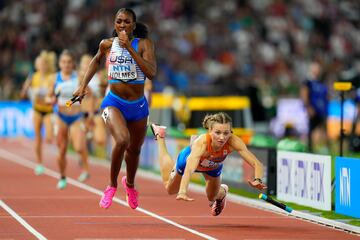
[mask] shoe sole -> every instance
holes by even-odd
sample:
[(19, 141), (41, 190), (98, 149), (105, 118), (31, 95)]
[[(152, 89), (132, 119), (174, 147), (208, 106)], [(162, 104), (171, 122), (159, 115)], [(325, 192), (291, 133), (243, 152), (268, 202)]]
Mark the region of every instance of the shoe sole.
[(154, 127), (152, 126), (156, 124), (152, 124), (150, 126), (152, 132), (154, 136), (154, 139), (157, 140), (157, 137), (153, 128)]

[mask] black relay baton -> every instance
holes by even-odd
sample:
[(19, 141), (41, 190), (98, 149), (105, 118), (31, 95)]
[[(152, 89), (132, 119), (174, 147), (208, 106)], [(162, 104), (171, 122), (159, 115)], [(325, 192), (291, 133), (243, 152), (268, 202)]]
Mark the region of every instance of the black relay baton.
[(78, 96), (75, 96), (73, 97), (69, 100), (66, 102), (66, 106), (68, 107), (72, 107), (70, 106), (72, 105), (76, 102), (81, 100), (82, 99)]
[(262, 199), (269, 203), (286, 211), (290, 213), (291, 213), (293, 209), (280, 202), (277, 201), (266, 195), (267, 194), (260, 193), (259, 195), (259, 199)]

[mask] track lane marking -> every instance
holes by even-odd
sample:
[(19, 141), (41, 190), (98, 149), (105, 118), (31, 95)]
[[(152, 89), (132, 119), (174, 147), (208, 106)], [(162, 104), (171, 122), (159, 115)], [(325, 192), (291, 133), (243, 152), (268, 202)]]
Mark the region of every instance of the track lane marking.
[[(197, 231), (177, 223), (171, 220), (139, 207), (135, 209), (135, 210), (169, 224), (203, 238), (209, 240), (216, 240), (218, 239), (211, 236)], [(21, 156), (12, 153), (4, 149), (0, 149), (0, 156), (5, 159), (11, 162), (33, 169), (37, 166), (35, 163)], [(67, 177), (68, 183), (79, 188), (95, 194), (101, 196), (102, 196), (103, 192), (93, 187), (83, 183), (77, 181), (71, 178)], [(44, 174), (52, 177), (58, 179), (60, 174), (48, 168), (45, 168)], [(129, 206), (126, 202), (114, 196), (113, 201), (128, 208)]]
[(7, 205), (4, 201), (0, 200), (0, 206), (9, 214), (17, 221), (22, 225), (31, 233), (38, 239), (41, 240), (47, 240), (47, 238), (45, 237), (40, 233), (36, 230), (21, 217), (12, 209)]

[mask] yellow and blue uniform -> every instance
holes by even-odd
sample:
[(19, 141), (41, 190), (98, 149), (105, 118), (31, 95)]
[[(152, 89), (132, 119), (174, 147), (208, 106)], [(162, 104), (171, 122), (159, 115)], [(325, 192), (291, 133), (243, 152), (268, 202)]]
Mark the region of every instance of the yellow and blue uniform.
[(49, 75), (42, 76), (40, 72), (36, 72), (32, 75), (31, 79), (30, 96), (34, 111), (38, 112), (39, 113), (43, 116), (44, 116), (53, 112), (53, 107), (52, 105), (45, 102), (45, 97), (47, 96), (50, 89), (50, 79)]

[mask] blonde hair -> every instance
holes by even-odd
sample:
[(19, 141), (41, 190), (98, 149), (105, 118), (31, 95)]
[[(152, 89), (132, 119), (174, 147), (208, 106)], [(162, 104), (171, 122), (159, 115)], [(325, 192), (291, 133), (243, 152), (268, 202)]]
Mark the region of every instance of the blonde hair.
[(218, 112), (220, 113), (212, 114), (207, 114), (204, 118), (203, 122), (202, 123), (203, 127), (207, 130), (212, 129), (213, 124), (215, 123), (224, 124), (229, 123), (231, 128), (232, 126), (232, 121), (231, 117), (227, 114), (223, 112)]
[(51, 51), (47, 52), (46, 58), (49, 66), (49, 72), (51, 73), (55, 73), (56, 71), (56, 67), (57, 57), (55, 52), (54, 51)]
[(43, 60), (47, 67), (47, 71), (46, 74), (50, 74), (56, 72), (56, 55), (54, 52), (50, 51), (42, 50), (38, 56), (36, 57), (35, 62), (35, 67), (38, 63), (39, 64), (40, 59), (41, 60)]

